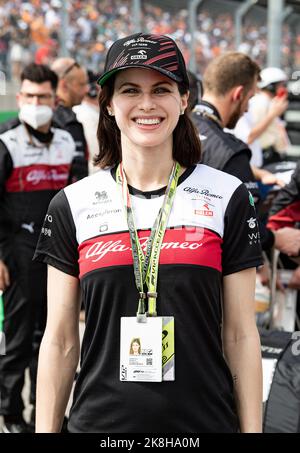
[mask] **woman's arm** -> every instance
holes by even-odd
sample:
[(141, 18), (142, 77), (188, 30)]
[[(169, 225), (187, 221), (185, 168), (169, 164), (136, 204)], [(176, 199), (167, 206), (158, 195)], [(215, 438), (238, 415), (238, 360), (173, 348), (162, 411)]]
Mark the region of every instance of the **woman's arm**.
[(48, 265), (48, 313), (46, 330), (40, 348), (37, 383), (36, 424), (36, 432), (60, 432), (65, 412), (72, 386), (79, 358), (80, 345), (79, 340), (79, 322), (80, 304), (78, 279), (62, 272)]
[(256, 433), (262, 431), (262, 366), (259, 335), (257, 329), (255, 321), (254, 296), (255, 284), (255, 268), (251, 268), (236, 273), (225, 276), (223, 282), (223, 340), (224, 354), (227, 361), (233, 377), (236, 403), (240, 424), (240, 430), (244, 433), (249, 432)]

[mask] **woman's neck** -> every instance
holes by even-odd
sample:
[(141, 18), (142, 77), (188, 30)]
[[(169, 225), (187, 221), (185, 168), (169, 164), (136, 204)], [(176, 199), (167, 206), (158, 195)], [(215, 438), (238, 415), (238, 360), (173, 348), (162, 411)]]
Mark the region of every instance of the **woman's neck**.
[(165, 186), (168, 184), (169, 179), (174, 163), (172, 156), (172, 151), (146, 148), (137, 150), (139, 149), (132, 150), (128, 149), (124, 152), (123, 148), (122, 161), (128, 184), (137, 189), (143, 191), (151, 191), (156, 190)]

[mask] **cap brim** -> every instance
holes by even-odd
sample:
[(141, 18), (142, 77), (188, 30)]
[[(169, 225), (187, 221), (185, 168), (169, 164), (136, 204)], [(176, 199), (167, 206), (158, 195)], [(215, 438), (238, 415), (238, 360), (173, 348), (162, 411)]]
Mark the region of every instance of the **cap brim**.
[(155, 70), (166, 76), (171, 79), (178, 83), (184, 82), (183, 81), (183, 80), (172, 73), (159, 67), (151, 66), (140, 64), (135, 64), (131, 66), (124, 66), (116, 68), (115, 68), (105, 73), (97, 80), (97, 84), (98, 84), (102, 87), (110, 77), (121, 70), (128, 69), (141, 68), (146, 69)]

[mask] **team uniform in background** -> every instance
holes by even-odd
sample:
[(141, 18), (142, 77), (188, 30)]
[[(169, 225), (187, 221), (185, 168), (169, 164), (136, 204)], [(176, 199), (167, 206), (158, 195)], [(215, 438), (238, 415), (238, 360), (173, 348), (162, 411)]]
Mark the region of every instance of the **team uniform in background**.
[[(253, 174), (250, 164), (251, 152), (247, 144), (224, 130), (221, 123), (221, 118), (215, 107), (211, 104), (202, 100), (192, 113), (192, 119), (201, 136), (202, 155), (201, 162), (204, 164), (238, 177), (252, 194), (257, 207), (259, 203), (260, 197), (259, 186)], [(267, 229), (263, 223), (259, 221), (259, 226), (261, 237), (262, 249), (267, 250), (273, 246), (274, 240), (274, 236), (272, 232)]]
[(289, 183), (282, 188), (279, 193), (276, 197), (274, 201), (270, 210), (270, 214), (268, 223), (268, 227), (275, 230), (285, 227), (295, 227), (297, 222), (299, 225), (300, 219), (300, 163), (298, 163)]
[[(253, 206), (247, 189), (237, 178), (203, 165), (197, 165), (186, 170), (179, 179), (175, 197), (161, 249), (157, 291), (158, 295), (157, 305), (158, 315), (175, 316), (175, 381), (158, 383), (140, 382), (119, 382), (120, 353), (120, 317), (136, 315), (138, 294), (135, 283), (129, 233), (119, 186), (115, 179), (115, 170), (102, 170), (64, 189), (51, 201), (34, 258), (49, 264), (66, 273), (79, 278), (86, 312), (86, 326), (81, 355), (81, 369), (77, 380), (68, 428), (72, 432), (237, 432), (238, 422), (234, 400), (232, 376), (222, 354), (221, 330), (222, 316), (221, 299), (222, 277), (262, 263), (258, 229)], [(129, 186), (135, 222), (142, 248), (145, 251), (152, 226), (162, 204), (165, 188), (150, 192), (142, 192)]]
[(32, 261), (35, 248), (49, 203), (55, 194), (69, 183), (73, 170), (73, 163), (76, 156), (74, 141), (68, 132), (55, 128), (51, 129), (48, 134), (43, 134), (15, 120), (1, 126), (0, 143), (0, 258), (8, 266), (11, 284), (3, 293), (5, 315), (4, 330), (6, 338), (6, 355), (0, 358), (0, 385), (1, 397), (0, 414), (7, 415), (21, 416), (23, 409), (21, 394), (24, 382), (24, 372), (33, 357), (31, 372), (31, 403), (35, 402), (35, 379), (38, 349), (45, 325), (47, 296), (46, 291), (46, 266)]

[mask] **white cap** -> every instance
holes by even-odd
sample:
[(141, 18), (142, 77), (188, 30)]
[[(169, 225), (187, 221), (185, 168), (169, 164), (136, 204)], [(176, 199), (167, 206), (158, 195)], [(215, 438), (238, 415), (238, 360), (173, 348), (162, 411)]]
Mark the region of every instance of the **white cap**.
[(273, 67), (263, 69), (260, 73), (261, 81), (257, 83), (259, 88), (264, 88), (271, 84), (275, 83), (284, 82), (288, 80), (287, 76), (284, 72), (284, 71), (279, 68)]
[(61, 0), (52, 0), (51, 2), (51, 6), (54, 8), (60, 8), (62, 7), (62, 3)]

